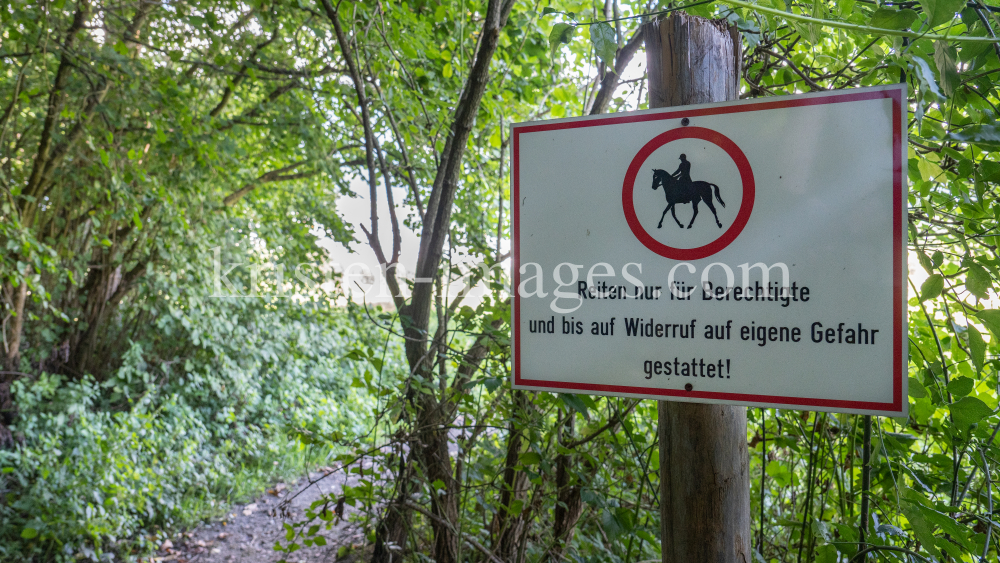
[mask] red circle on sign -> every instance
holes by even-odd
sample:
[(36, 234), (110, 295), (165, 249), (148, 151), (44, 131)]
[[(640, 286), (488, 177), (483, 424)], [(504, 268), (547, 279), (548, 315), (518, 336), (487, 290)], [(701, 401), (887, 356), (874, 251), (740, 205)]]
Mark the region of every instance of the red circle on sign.
[[(752, 170), (748, 160), (740, 148), (729, 138), (714, 130), (698, 127), (681, 127), (660, 134), (643, 146), (633, 159), (627, 171), (623, 185), (622, 202), (626, 219), (634, 235), (650, 250), (664, 257), (677, 260), (696, 260), (710, 256), (724, 249), (738, 237), (747, 223), (752, 211), (755, 193), (755, 184)], [(653, 238), (642, 226), (636, 214), (633, 195), (635, 180), (642, 166), (651, 154), (660, 147), (672, 141), (687, 138), (701, 139), (716, 145), (726, 152), (734, 162), (740, 174), (743, 186), (743, 196), (740, 209), (734, 222), (720, 237), (705, 245), (693, 248), (677, 248), (668, 246)]]

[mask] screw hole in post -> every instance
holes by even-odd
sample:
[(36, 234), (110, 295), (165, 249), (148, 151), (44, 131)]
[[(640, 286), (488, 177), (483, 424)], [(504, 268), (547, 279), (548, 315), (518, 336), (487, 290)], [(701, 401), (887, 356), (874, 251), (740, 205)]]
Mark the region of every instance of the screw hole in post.
[(690, 124), (690, 122), (689, 118), (685, 117), (686, 118), (682, 118), (681, 123), (682, 126), (686, 126)]
[(693, 389), (693, 385), (689, 383), (685, 385), (685, 390), (688, 391), (692, 391)]

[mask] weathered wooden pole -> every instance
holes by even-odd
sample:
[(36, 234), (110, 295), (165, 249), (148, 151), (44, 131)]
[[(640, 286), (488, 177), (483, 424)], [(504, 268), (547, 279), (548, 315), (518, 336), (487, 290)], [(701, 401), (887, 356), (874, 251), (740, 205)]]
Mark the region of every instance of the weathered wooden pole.
[[(752, 551), (746, 409), (739, 407), (661, 401), (658, 408), (660, 467), (660, 494), (662, 563), (748, 563), (753, 561)], [(647, 56), (649, 108), (734, 100), (738, 98), (741, 58), (740, 33), (724, 20), (710, 20), (676, 12), (667, 19), (645, 24), (644, 34)], [(691, 118), (690, 125), (697, 125), (697, 118)]]

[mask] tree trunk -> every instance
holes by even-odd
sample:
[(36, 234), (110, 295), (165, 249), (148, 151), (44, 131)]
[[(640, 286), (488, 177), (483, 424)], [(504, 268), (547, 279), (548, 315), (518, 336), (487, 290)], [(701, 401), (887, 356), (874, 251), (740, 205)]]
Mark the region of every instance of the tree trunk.
[[(20, 368), (20, 346), (26, 307), (27, 287), (26, 281), (22, 280), (19, 286), (15, 288), (8, 284), (8, 294), (12, 297), (14, 314), (11, 325), (11, 336), (7, 346), (6, 353), (0, 366), (0, 374), (0, 448), (7, 448), (13, 446), (14, 438), (10, 428), (15, 416), (15, 407), (10, 388)], [(25, 277), (31, 273), (30, 267), (25, 273)]]
[(528, 480), (526, 472), (516, 469), (520, 462), (520, 454), (523, 442), (523, 425), (518, 416), (524, 406), (524, 391), (514, 391), (512, 403), (513, 415), (508, 425), (507, 448), (503, 481), (501, 492), (500, 508), (494, 517), (493, 524), (494, 536), (493, 551), (502, 561), (513, 561), (517, 551), (517, 540), (521, 534), (521, 518), (511, 514), (508, 510), (514, 502), (526, 500)]
[(459, 539), (454, 530), (458, 525), (458, 505), (459, 491), (455, 481), (448, 447), (449, 443), (448, 429), (451, 422), (443, 416), (444, 410), (427, 394), (422, 393), (420, 401), (422, 407), (418, 414), (417, 454), (423, 468), (426, 481), (441, 489), (431, 492), (433, 514), (439, 517), (444, 521), (430, 520), (434, 538), (433, 557), (437, 563), (458, 563), (459, 551)]
[(400, 451), (399, 458), (400, 462), (399, 471), (396, 481), (398, 489), (395, 502), (391, 503), (386, 507), (386, 511), (376, 527), (376, 536), (372, 559), (372, 563), (391, 563), (404, 561), (405, 542), (410, 529), (411, 519), (411, 511), (402, 507), (409, 499), (411, 490), (412, 466), (412, 454), (404, 454)]
[[(2, 369), (12, 371), (19, 371), (20, 348), (25, 312), (25, 308), (27, 293), (27, 283), (23, 279), (17, 288), (8, 283), (8, 293), (11, 297), (13, 306), (9, 341), (6, 344), (6, 352)], [(30, 270), (25, 272), (25, 279), (30, 274)]]
[[(421, 237), (415, 276), (426, 280), (438, 278), (444, 244), (450, 233), (452, 206), (462, 173), (464, 152), (490, 78), (490, 64), (500, 44), (501, 35), (515, 0), (490, 0), (485, 8), (481, 34), (473, 63), (458, 101), (422, 223)], [(452, 407), (440, 403), (447, 398), (443, 388), (440, 400), (432, 394), (421, 390), (414, 401), (417, 430), (413, 447), (416, 461), (427, 481), (444, 487), (432, 494), (432, 514), (436, 517), (431, 521), (434, 537), (432, 558), (439, 563), (457, 563), (459, 555), (458, 520), (459, 487), (455, 481), (448, 449), (448, 430), (454, 414)], [(436, 381), (434, 370), (435, 354), (430, 354), (428, 338), (432, 308), (434, 304), (433, 284), (425, 281), (414, 284), (410, 302), (399, 309), (405, 336), (405, 350), (412, 377), (430, 382)], [(331, 20), (336, 20), (332, 8), (325, 2)]]
[[(571, 540), (577, 523), (583, 511), (582, 496), (582, 489), (579, 476), (576, 472), (578, 461), (577, 456), (572, 454), (558, 454), (556, 462), (556, 479), (557, 503), (554, 512), (553, 533), (554, 537), (553, 546), (545, 560), (561, 561), (563, 553)], [(575, 413), (572, 413), (563, 430), (559, 440), (565, 444), (574, 440)]]
[[(664, 563), (696, 562), (747, 563), (753, 561), (750, 529), (750, 505), (746, 410), (740, 407), (661, 401), (658, 408), (660, 460), (660, 492), (662, 559)], [(710, 20), (678, 13), (665, 20), (646, 24), (643, 35), (646, 43), (650, 108), (733, 100), (738, 98), (741, 54), (739, 33), (724, 20)]]

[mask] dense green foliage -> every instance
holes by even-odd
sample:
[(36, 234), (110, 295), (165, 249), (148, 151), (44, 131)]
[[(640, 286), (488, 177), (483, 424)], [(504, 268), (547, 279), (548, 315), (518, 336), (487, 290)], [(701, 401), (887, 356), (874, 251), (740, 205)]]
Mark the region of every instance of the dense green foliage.
[(357, 312), (330, 310), (326, 300), (292, 304), (286, 300), (220, 300), (182, 293), (166, 274), (147, 277), (148, 289), (168, 295), (174, 293), (142, 338), (123, 344), (118, 368), (102, 377), (87, 375), (79, 378), (45, 372), (13, 382), (19, 415), (13, 427), (25, 441), (20, 447), (0, 453), (8, 496), (0, 511), (0, 560), (55, 559), (83, 554), (95, 558), (106, 552), (128, 553), (162, 530), (171, 530), (223, 512), (228, 503), (259, 491), (265, 484), (324, 461), (337, 448), (310, 446), (299, 435), (352, 436), (364, 433), (366, 395), (351, 387), (353, 368), (341, 358), (365, 335), (353, 327)]
[[(336, 448), (345, 468), (376, 462), (385, 472), (344, 491), (347, 503), (358, 504), (376, 561), (400, 552), (409, 561), (637, 561), (658, 559), (656, 407), (650, 402), (509, 390), (509, 308), (503, 268), (507, 227), (507, 125), (516, 121), (643, 108), (641, 16), (666, 11), (666, 2), (494, 1), (263, 2), (13, 1), (0, 3), (0, 281), (2, 288), (3, 351), (0, 380), (0, 559), (38, 561), (135, 554), (153, 530), (184, 525), (234, 497), (233, 476), (269, 478), (278, 466), (297, 467)], [(999, 9), (976, 1), (934, 0), (901, 3), (760, 1), (756, 5), (688, 2), (691, 14), (726, 18), (743, 32), (743, 97), (755, 97), (897, 82), (902, 75), (910, 85), (910, 247), (915, 274), (910, 303), (910, 417), (875, 420), (872, 442), (872, 519), (864, 525), (880, 559), (971, 561), (997, 554), (995, 525), (1000, 329), (999, 285), (1000, 48), (982, 40), (1000, 27)], [(766, 561), (845, 561), (858, 552), (863, 416), (750, 409), (748, 429), (756, 558)], [(291, 277), (302, 263), (323, 263), (322, 239), (369, 245), (384, 264), (400, 260), (399, 223), (422, 234), (417, 266), (436, 280), (431, 291), (392, 275), (396, 311), (378, 314), (344, 304), (342, 292)], [(336, 211), (336, 199), (354, 189), (390, 202), (390, 216), (371, 215), (360, 238)], [(322, 502), (291, 530), (284, 550), (308, 549), (330, 514)], [(452, 289), (484, 277), (485, 297), (462, 300)]]
[[(299, 286), (296, 300), (277, 295), (275, 266), (317, 262), (325, 253), (315, 245), (320, 236), (349, 241), (350, 231), (336, 214), (334, 200), (345, 189), (315, 101), (286, 65), (293, 57), (278, 29), (296, 29), (308, 15), (295, 13), (291, 20), (260, 7), (231, 4), (184, 5), (5, 2), (0, 5), (0, 271), (3, 291), (3, 345), (0, 369), (1, 443), (0, 560), (98, 558), (109, 551), (128, 552), (158, 528), (175, 528), (224, 509), (222, 505), (329, 453), (329, 448), (301, 449), (288, 439), (303, 432), (355, 434), (363, 431), (357, 408), (368, 400), (350, 387), (352, 366), (340, 359), (366, 332), (351, 328), (357, 313), (330, 306), (337, 295)], [(297, 190), (272, 192), (252, 204), (226, 210), (223, 199), (238, 188), (294, 180)], [(218, 297), (214, 262), (244, 263), (226, 277), (252, 298)], [(270, 68), (252, 76), (238, 72), (247, 56)], [(261, 179), (273, 167), (287, 171)], [(264, 57), (267, 45), (284, 45)]]

